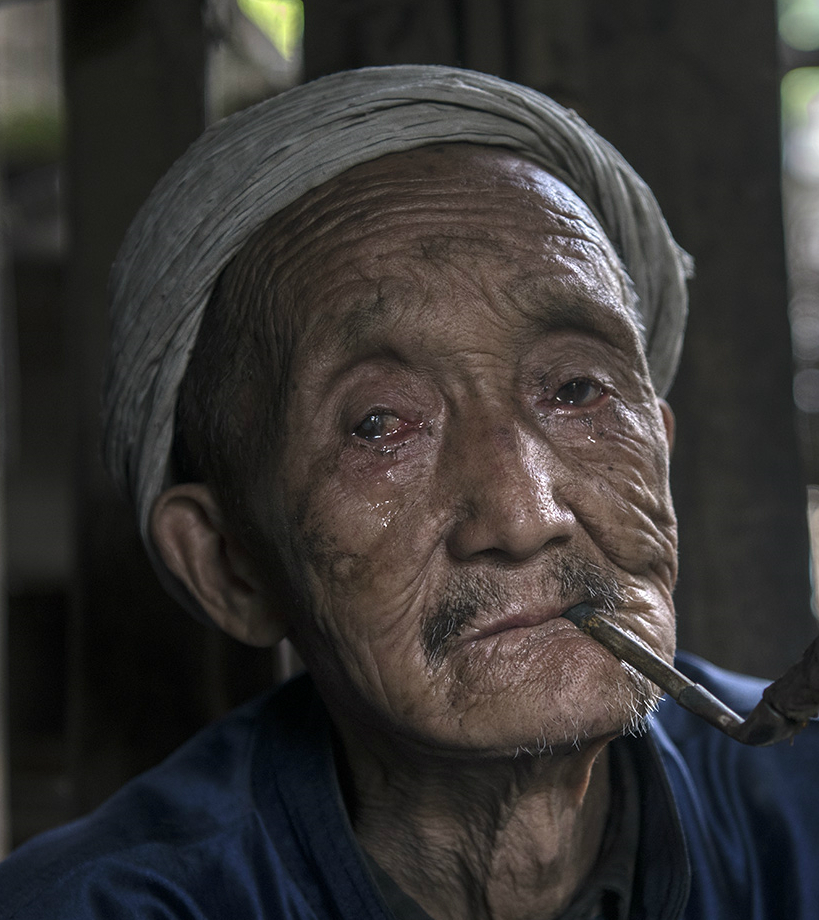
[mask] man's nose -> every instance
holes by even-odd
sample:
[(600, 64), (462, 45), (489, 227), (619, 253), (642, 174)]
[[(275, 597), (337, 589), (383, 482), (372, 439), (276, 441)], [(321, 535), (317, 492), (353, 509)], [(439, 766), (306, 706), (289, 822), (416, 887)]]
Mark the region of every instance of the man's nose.
[(448, 549), (457, 558), (465, 560), (480, 554), (492, 555), (514, 561), (521, 561), (535, 554), (548, 543), (568, 541), (576, 524), (573, 512), (561, 502), (556, 484), (561, 477), (559, 459), (535, 436), (502, 423), (483, 427), (454, 450), (451, 500), (454, 504), (455, 518), (448, 540)]

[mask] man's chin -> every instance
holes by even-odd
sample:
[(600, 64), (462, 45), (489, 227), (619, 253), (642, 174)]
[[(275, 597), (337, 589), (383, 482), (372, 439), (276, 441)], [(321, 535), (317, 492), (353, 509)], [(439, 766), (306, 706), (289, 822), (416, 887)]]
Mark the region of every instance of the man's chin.
[(650, 716), (656, 707), (656, 703), (633, 707), (619, 717), (614, 713), (608, 713), (597, 721), (588, 715), (584, 724), (570, 725), (552, 722), (548, 723), (541, 728), (537, 736), (517, 745), (512, 752), (515, 757), (526, 756), (543, 756), (569, 754), (596, 747), (624, 736), (641, 735), (648, 730)]
[(524, 674), (489, 693), (485, 686), (472, 697), (462, 684), (456, 698), (450, 698), (451, 711), (457, 718), (457, 725), (452, 725), (455, 745), (463, 750), (505, 756), (525, 754), (539, 755), (580, 749), (624, 735), (644, 733), (650, 715), (656, 708), (660, 695), (656, 688), (640, 674), (612, 657), (598, 646), (572, 656), (571, 666), (546, 668), (542, 673)]

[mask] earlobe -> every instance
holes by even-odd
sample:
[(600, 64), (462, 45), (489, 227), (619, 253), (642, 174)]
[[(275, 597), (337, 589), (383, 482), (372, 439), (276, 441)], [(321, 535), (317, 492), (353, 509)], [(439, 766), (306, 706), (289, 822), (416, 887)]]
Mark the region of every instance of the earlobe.
[(659, 399), (658, 402), (664, 424), (669, 451), (669, 455), (673, 452), (675, 437), (676, 422), (673, 411), (668, 403), (663, 399)]
[(286, 633), (284, 619), (275, 600), (258, 574), (253, 560), (243, 545), (231, 533), (213, 493), (205, 484), (187, 483), (171, 487), (158, 497), (152, 510), (151, 533), (153, 541), (169, 570), (185, 585), (192, 596), (219, 627), (246, 644), (263, 647), (276, 644)]

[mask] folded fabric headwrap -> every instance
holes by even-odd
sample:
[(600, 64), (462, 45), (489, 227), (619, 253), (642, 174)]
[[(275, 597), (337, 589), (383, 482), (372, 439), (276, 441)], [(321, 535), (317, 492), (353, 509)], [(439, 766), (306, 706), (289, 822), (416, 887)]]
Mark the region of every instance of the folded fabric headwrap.
[(595, 214), (621, 258), (636, 290), (646, 354), (656, 391), (665, 394), (677, 368), (687, 309), (686, 281), (691, 261), (673, 240), (652, 193), (620, 155), (575, 114), (533, 90), (484, 74), (446, 67), (406, 65), (337, 73), (304, 85), (224, 119), (206, 131), (160, 181), (130, 227), (113, 268), (110, 285), (112, 330), (104, 409), (104, 454), (109, 470), (136, 507), (140, 531), (152, 560), (166, 587), (189, 608), (197, 609), (187, 592), (163, 566), (148, 534), (153, 500), (172, 483), (170, 461), (176, 398), (207, 302), (220, 272), (255, 230), (303, 194), (352, 167), (390, 153), (446, 142), (462, 142), (504, 148), (540, 165), (570, 186)]

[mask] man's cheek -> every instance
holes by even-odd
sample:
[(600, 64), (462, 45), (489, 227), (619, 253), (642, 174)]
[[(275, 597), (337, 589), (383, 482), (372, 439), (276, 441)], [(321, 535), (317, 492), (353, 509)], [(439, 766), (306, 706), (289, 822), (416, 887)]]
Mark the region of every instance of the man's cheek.
[(605, 475), (590, 476), (583, 481), (595, 483), (592, 488), (587, 488), (577, 494), (575, 508), (578, 518), (609, 559), (620, 568), (638, 576), (654, 572), (663, 572), (663, 581), (674, 580), (676, 554), (676, 521), (667, 485), (657, 477), (651, 468), (632, 466), (625, 463), (617, 463), (608, 468)]
[(663, 586), (670, 592), (676, 581), (676, 527), (671, 523), (660, 525), (644, 518), (635, 524), (634, 517), (623, 516), (622, 522), (615, 521), (613, 527), (600, 541), (607, 556), (615, 565), (638, 578), (647, 577)]
[(310, 571), (313, 584), (321, 587), (341, 603), (376, 597), (386, 606), (404, 607), (416, 601), (425, 584), (426, 564), (434, 551), (436, 520), (418, 501), (394, 496), (376, 501), (357, 495), (332, 496), (322, 489), (312, 490), (309, 511), (298, 534), (296, 554), (302, 561), (302, 567)]

